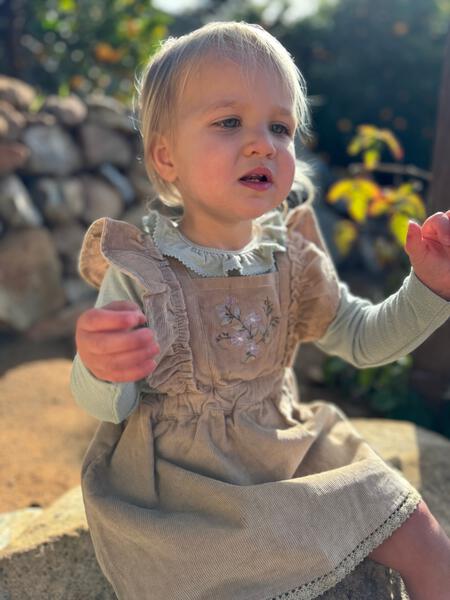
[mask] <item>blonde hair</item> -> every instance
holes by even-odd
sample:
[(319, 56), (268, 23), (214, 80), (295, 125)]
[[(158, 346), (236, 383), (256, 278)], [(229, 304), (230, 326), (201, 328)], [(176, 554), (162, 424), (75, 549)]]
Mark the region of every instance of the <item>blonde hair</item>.
[[(310, 119), (304, 79), (289, 53), (279, 41), (261, 27), (243, 22), (213, 22), (178, 38), (169, 37), (151, 58), (137, 81), (139, 127), (143, 140), (145, 166), (156, 195), (165, 204), (172, 207), (182, 205), (182, 199), (175, 185), (164, 180), (157, 171), (153, 163), (150, 150), (157, 134), (172, 136), (175, 119), (170, 115), (175, 115), (178, 104), (193, 69), (198, 67), (206, 57), (213, 55), (233, 60), (245, 69), (254, 69), (255, 66), (272, 68), (279, 76), (294, 103), (297, 131), (304, 138), (309, 136)], [(304, 163), (298, 161), (294, 181), (306, 190), (308, 197), (313, 196), (314, 188), (308, 174), (308, 168), (303, 168)]]

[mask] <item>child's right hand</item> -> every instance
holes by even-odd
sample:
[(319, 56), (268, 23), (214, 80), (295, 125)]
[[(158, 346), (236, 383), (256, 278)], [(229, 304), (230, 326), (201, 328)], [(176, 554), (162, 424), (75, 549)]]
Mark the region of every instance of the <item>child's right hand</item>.
[(145, 316), (138, 306), (130, 301), (114, 301), (101, 308), (95, 308), (87, 310), (79, 317), (76, 327), (76, 343), (78, 353), (83, 363), (97, 378), (111, 382), (131, 382), (140, 380), (155, 370), (156, 364), (153, 358), (159, 351), (159, 347), (155, 339), (154, 332), (147, 327), (139, 327), (146, 322)]

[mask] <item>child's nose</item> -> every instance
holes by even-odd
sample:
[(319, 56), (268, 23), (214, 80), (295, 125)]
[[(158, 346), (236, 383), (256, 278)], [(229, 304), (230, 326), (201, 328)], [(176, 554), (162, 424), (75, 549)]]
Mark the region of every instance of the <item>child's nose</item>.
[(257, 154), (270, 157), (274, 156), (276, 152), (276, 148), (270, 132), (267, 130), (254, 130), (249, 132), (247, 141), (245, 145), (244, 152), (246, 156)]

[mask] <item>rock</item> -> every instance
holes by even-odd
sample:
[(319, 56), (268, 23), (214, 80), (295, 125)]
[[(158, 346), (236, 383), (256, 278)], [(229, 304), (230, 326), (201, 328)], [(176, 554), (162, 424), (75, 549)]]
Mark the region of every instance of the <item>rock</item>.
[[(113, 592), (97, 566), (88, 534), (80, 490), (77, 486), (40, 514), (31, 523), (0, 555), (0, 597), (16, 600), (78, 600), (82, 598), (115, 599)], [(383, 458), (401, 470), (406, 478), (421, 491), (424, 498), (446, 531), (450, 534), (450, 518), (447, 500), (450, 493), (450, 443), (447, 439), (406, 422), (384, 420), (353, 419), (352, 424)], [(366, 559), (333, 588), (325, 592), (320, 598), (324, 600), (380, 600), (385, 597), (394, 600), (407, 600), (407, 595), (400, 577), (394, 572)], [(17, 373), (17, 380), (23, 385), (26, 378), (23, 373)], [(51, 460), (59, 460), (59, 453), (52, 453)], [(43, 376), (36, 373), (33, 380), (39, 382)], [(42, 419), (48, 415), (40, 411), (36, 414)], [(54, 423), (63, 422), (60, 417), (55, 416)], [(30, 406), (30, 397), (25, 397), (26, 406)], [(54, 373), (58, 373), (53, 364), (49, 369)], [(47, 377), (43, 383), (47, 387), (49, 382)], [(23, 418), (28, 418), (26, 409)], [(41, 430), (45, 421), (41, 419)]]
[(88, 167), (96, 167), (104, 163), (110, 163), (119, 167), (125, 168), (131, 163), (132, 155), (130, 146), (126, 138), (120, 133), (89, 121), (80, 126), (80, 138)]
[(83, 213), (84, 206), (83, 187), (79, 179), (73, 178), (65, 180), (46, 177), (37, 180), (33, 187), (33, 196), (45, 217), (51, 224), (62, 224), (71, 222)]
[(42, 512), (42, 508), (32, 507), (10, 512), (0, 514), (0, 551), (12, 543), (12, 541), (19, 537), (30, 524)]
[(0, 144), (0, 176), (12, 173), (24, 166), (29, 158), (30, 153), (27, 147), (20, 143), (14, 142), (5, 142)]
[(0, 139), (7, 141), (17, 141), (21, 133), (25, 126), (26, 121), (22, 114), (15, 109), (13, 105), (1, 99), (0, 104), (0, 116), (3, 124), (0, 130)]
[(9, 134), (9, 124), (5, 117), (4, 116), (0, 114), (0, 139), (3, 139), (8, 138)]
[(95, 295), (88, 296), (87, 291), (84, 298), (52, 314), (50, 317), (44, 318), (32, 325), (26, 332), (26, 337), (32, 341), (46, 342), (63, 339), (74, 339), (75, 329), (77, 320), (85, 310), (93, 307), (95, 300)]
[(17, 230), (7, 233), (0, 242), (0, 321), (9, 328), (18, 331), (24, 331), (35, 322), (52, 313), (62, 307), (65, 301), (61, 278), (61, 266), (50, 235), (46, 229), (38, 228), (25, 230)]
[(144, 167), (141, 162), (134, 161), (128, 175), (129, 180), (133, 188), (138, 201), (144, 203), (151, 199), (155, 194), (152, 184), (150, 182)]
[(86, 103), (88, 107), (88, 117), (91, 122), (96, 123), (108, 129), (116, 129), (125, 133), (135, 133), (136, 131), (131, 114), (122, 104), (113, 98), (96, 94), (91, 94), (86, 99)]
[(416, 426), (412, 423), (382, 419), (352, 419), (352, 423), (361, 434), (381, 456), (385, 460), (401, 471), (408, 481), (421, 492), (431, 511), (438, 520), (446, 532), (450, 537), (450, 504), (448, 500), (450, 493), (450, 440), (434, 432)]
[(76, 222), (55, 226), (52, 231), (52, 235), (55, 247), (62, 261), (64, 269), (64, 273), (68, 275), (78, 275), (78, 257), (86, 229)]
[(11, 600), (78, 600), (82, 599), (109, 600), (116, 600), (116, 596), (98, 567), (88, 532), (79, 488), (75, 488), (62, 497), (51, 507), (40, 515), (23, 535), (6, 551), (0, 554), (0, 598)]
[(28, 110), (36, 96), (34, 89), (29, 85), (19, 80), (4, 75), (0, 75), (0, 99), (5, 100), (20, 110)]
[(33, 113), (28, 113), (25, 115), (26, 121), (26, 127), (31, 126), (37, 126), (52, 127), (57, 126), (58, 122), (55, 116), (49, 113), (41, 112)]
[(86, 200), (86, 208), (83, 215), (84, 222), (88, 224), (101, 217), (106, 217), (117, 218), (121, 215), (123, 208), (122, 200), (118, 191), (112, 186), (101, 178), (89, 175), (83, 175), (81, 178), (84, 188), (84, 193)]
[(4, 222), (13, 227), (27, 226), (36, 227), (42, 225), (42, 218), (40, 213), (35, 207), (27, 190), (20, 179), (14, 175), (10, 175), (0, 181), (0, 216)]
[(30, 150), (30, 157), (26, 167), (28, 173), (42, 175), (66, 176), (76, 172), (82, 168), (82, 159), (80, 151), (71, 137), (64, 129), (57, 125), (49, 127), (41, 125), (34, 125), (25, 130), (23, 137), (24, 142)]
[(82, 123), (87, 118), (87, 107), (79, 97), (73, 94), (66, 97), (52, 96), (47, 97), (40, 111), (52, 113), (60, 123), (69, 127), (73, 127)]
[[(92, 598), (106, 600), (116, 600), (114, 593), (98, 567), (87, 529), (80, 489), (74, 488), (34, 520), (20, 538), (15, 540), (0, 556), (0, 598), (2, 593), (12, 600), (78, 600), (82, 598)], [(326, 600), (347, 600), (351, 598), (369, 600), (379, 600), (384, 597), (394, 600), (407, 600), (400, 577), (395, 573), (369, 560), (365, 560), (351, 573), (332, 589), (320, 597)], [(27, 578), (23, 577), (23, 572), (27, 572)]]
[(112, 165), (107, 163), (105, 163), (99, 166), (99, 173), (112, 185), (118, 190), (122, 198), (124, 204), (128, 206), (132, 203), (135, 197), (134, 190), (129, 181), (119, 170)]
[(82, 302), (88, 302), (90, 306), (94, 305), (98, 293), (94, 289), (78, 276), (79, 277), (69, 277), (65, 278), (63, 285), (66, 297), (71, 305), (75, 305)]
[(140, 204), (129, 209), (121, 216), (121, 220), (125, 221), (134, 225), (139, 228), (142, 228), (142, 217), (148, 212), (144, 204)]

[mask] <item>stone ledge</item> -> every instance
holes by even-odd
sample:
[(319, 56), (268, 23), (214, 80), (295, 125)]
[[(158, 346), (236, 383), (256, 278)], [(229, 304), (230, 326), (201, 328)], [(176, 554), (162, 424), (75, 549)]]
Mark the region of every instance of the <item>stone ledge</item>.
[[(86, 523), (80, 488), (76, 486), (32, 520), (28, 527), (0, 554), (0, 600), (112, 600), (116, 597), (110, 586), (101, 573), (96, 562)], [(450, 491), (450, 442), (437, 434), (419, 428), (410, 423), (377, 419), (352, 419), (353, 425), (384, 459), (403, 472), (406, 478), (419, 489), (432, 510), (446, 531), (450, 534), (450, 508), (447, 501)], [(321, 596), (321, 600), (347, 600), (351, 598), (369, 600), (388, 598), (392, 600), (406, 600), (407, 596), (400, 578), (397, 574), (369, 560), (365, 560), (347, 577), (338, 585)]]
[[(0, 600), (115, 600), (116, 596), (97, 565), (86, 522), (80, 487), (76, 487), (67, 493), (51, 506), (34, 519), (26, 531), (0, 554)], [(378, 600), (385, 597), (394, 600), (407, 600), (401, 580), (397, 574), (369, 560), (364, 560), (352, 573), (336, 586), (320, 597), (324, 600), (347, 600), (351, 598), (370, 600)]]

